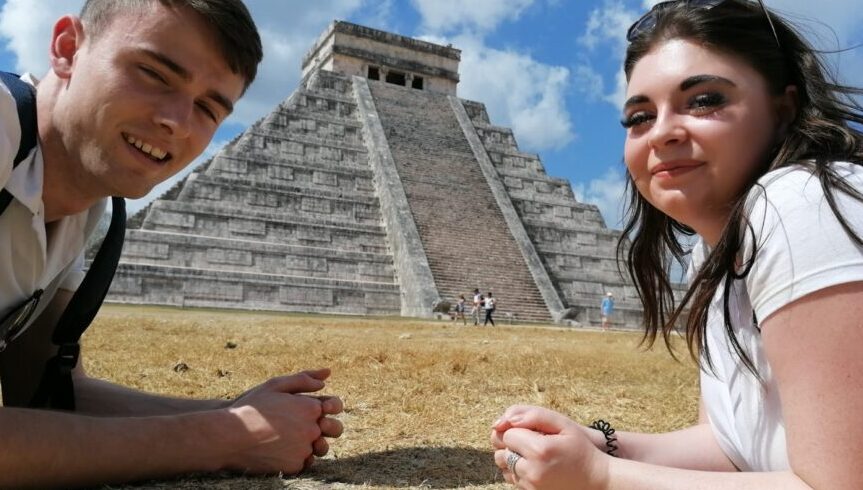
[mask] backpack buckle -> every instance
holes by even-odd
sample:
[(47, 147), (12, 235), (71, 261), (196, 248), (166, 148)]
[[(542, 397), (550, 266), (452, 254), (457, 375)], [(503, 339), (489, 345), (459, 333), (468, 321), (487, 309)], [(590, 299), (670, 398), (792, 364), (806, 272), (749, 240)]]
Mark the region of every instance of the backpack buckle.
[(77, 343), (66, 343), (59, 345), (57, 355), (56, 353), (57, 364), (60, 372), (64, 374), (70, 374), (77, 364), (80, 352), (80, 345)]

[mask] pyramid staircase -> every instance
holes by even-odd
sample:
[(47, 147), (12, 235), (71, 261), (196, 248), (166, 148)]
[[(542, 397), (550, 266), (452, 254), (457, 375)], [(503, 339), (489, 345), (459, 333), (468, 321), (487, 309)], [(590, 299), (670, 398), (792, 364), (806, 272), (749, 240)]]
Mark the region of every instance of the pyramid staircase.
[(462, 294), (471, 301), (471, 291), (477, 286), (484, 294), (491, 290), (497, 299), (499, 312), (513, 312), (519, 320), (551, 321), (549, 310), (532, 277), (505, 221), (446, 95), (429, 92), (421, 92), (381, 82), (370, 81), (369, 86), (427, 256), (436, 286), (442, 298), (454, 301)]

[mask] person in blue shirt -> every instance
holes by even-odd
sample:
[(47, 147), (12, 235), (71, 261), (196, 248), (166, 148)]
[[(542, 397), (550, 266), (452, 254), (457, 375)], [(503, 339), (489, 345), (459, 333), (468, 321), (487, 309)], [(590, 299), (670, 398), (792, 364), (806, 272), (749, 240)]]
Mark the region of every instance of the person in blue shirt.
[(601, 303), (601, 316), (602, 328), (604, 332), (609, 328), (610, 318), (614, 311), (614, 297), (612, 292), (607, 292)]

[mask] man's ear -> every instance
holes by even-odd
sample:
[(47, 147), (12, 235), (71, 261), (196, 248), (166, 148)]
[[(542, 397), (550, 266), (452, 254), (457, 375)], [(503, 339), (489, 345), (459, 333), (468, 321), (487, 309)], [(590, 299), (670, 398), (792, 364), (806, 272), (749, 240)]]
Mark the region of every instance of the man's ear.
[(75, 56), (82, 45), (84, 40), (84, 34), (83, 25), (78, 17), (67, 15), (60, 18), (54, 25), (50, 50), (51, 69), (60, 79), (65, 79), (71, 76), (73, 69)]

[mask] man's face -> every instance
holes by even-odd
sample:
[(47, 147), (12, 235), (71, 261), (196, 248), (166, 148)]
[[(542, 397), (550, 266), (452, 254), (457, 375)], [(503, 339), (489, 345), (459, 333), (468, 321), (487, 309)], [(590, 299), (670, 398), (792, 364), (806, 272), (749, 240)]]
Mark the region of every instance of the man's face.
[(135, 198), (144, 196), (157, 184), (169, 178), (184, 168), (206, 148), (220, 123), (228, 116), (244, 90), (244, 79), (229, 68), (218, 49), (214, 31), (193, 11), (181, 8), (170, 9), (156, 1), (140, 12), (118, 13), (95, 39), (86, 37), (76, 52), (67, 88), (54, 109), (54, 124), (61, 130), (64, 149), (69, 165), (79, 165), (73, 173), (78, 184), (95, 197), (113, 195)]

